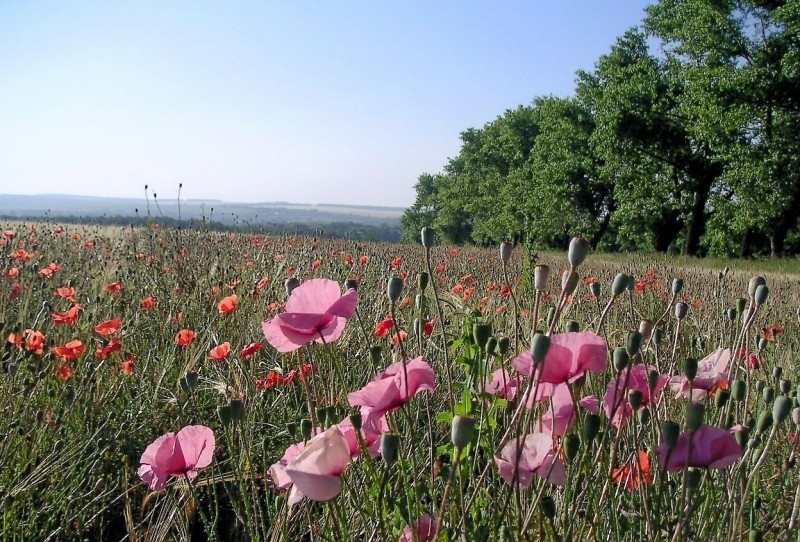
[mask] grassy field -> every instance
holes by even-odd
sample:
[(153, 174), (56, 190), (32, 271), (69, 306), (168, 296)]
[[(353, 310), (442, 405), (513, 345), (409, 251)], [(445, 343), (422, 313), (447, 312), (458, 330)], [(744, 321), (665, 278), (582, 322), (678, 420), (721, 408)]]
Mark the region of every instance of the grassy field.
[[(755, 262), (698, 260), (644, 255), (572, 255), (572, 273), (566, 254), (509, 252), (504, 260), (496, 249), (357, 243), (338, 240), (189, 232), (157, 228), (123, 229), (17, 223), (2, 224), (0, 240), (0, 326), (2, 330), (0, 477), (3, 540), (625, 540), (795, 540), (800, 502), (796, 443), (800, 277), (797, 260)], [(286, 281), (292, 277), (300, 284), (287, 299)]]

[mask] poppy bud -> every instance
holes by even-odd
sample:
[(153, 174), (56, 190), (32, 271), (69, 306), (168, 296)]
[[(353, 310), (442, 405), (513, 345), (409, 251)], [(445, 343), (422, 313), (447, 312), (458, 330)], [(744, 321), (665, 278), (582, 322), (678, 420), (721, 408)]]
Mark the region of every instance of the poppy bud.
[(300, 420), (300, 432), (303, 440), (307, 440), (311, 437), (312, 429), (312, 423), (310, 419), (305, 418)]
[(684, 285), (684, 281), (683, 280), (679, 278), (675, 278), (672, 282), (672, 293), (677, 296), (682, 290)]
[(455, 415), (452, 421), (451, 428), (451, 440), (456, 449), (462, 449), (468, 445), (472, 439), (477, 418), (466, 416)]
[(475, 323), (472, 330), (473, 334), (473, 339), (475, 343), (479, 348), (483, 349), (485, 348), (492, 333), (492, 329), (491, 324), (485, 323)]
[(229, 402), (231, 421), (234, 422), (239, 422), (243, 418), (244, 412), (244, 406), (242, 401), (237, 399), (233, 399)]
[(580, 237), (573, 237), (569, 245), (568, 252), (568, 260), (571, 268), (577, 268), (580, 264), (584, 262), (590, 249), (590, 245), (588, 241)]
[(510, 338), (506, 337), (503, 337), (498, 340), (497, 352), (500, 356), (504, 356), (508, 353), (511, 343)]
[(781, 378), (783, 373), (783, 370), (781, 366), (776, 366), (773, 368), (772, 375), (773, 379), (779, 382)]
[(421, 242), (423, 246), (427, 249), (432, 248), (435, 242), (435, 232), (432, 228), (428, 227), (423, 227), (421, 230)]
[(415, 308), (421, 313), (425, 314), (427, 311), (427, 307), (426, 296), (418, 294), (415, 297)]
[(782, 395), (775, 399), (773, 406), (772, 416), (776, 423), (782, 423), (790, 415), (792, 408), (792, 400), (788, 396)]
[(220, 420), (223, 426), (227, 426), (231, 424), (232, 420), (231, 409), (229, 405), (224, 406), (217, 407), (217, 413)]
[(556, 507), (553, 499), (550, 495), (546, 495), (541, 498), (539, 505), (543, 515), (549, 519), (552, 519), (555, 515), (556, 511)]
[(734, 432), (733, 435), (736, 441), (740, 448), (745, 449), (746, 446), (749, 439), (748, 440), (749, 429), (745, 426), (742, 430)]
[(590, 284), (589, 287), (590, 292), (594, 297), (599, 298), (601, 294), (601, 287), (600, 283), (595, 281)]
[(762, 351), (766, 349), (769, 343), (768, 342), (765, 338), (761, 337), (758, 342), (758, 351)]
[(574, 268), (570, 268), (562, 274), (562, 291), (571, 296), (576, 289), (579, 277), (577, 273)]
[(576, 457), (579, 450), (580, 444), (580, 440), (578, 436), (574, 434), (570, 433), (563, 437), (563, 441), (564, 451), (568, 462), (571, 462)]
[(628, 397), (628, 401), (632, 409), (632, 410), (636, 411), (642, 406), (644, 397), (642, 391), (637, 389), (629, 389), (627, 393)]
[(658, 344), (662, 341), (662, 340), (664, 336), (664, 332), (663, 328), (655, 328), (653, 337), (657, 345)]
[(535, 333), (531, 342), (531, 353), (534, 365), (543, 362), (549, 350), (551, 342), (550, 337), (540, 333)]
[(780, 379), (779, 382), (779, 389), (782, 394), (787, 395), (788, 395), (791, 390), (792, 383), (790, 380), (784, 379)]
[(692, 489), (696, 489), (699, 485), (702, 478), (703, 472), (702, 470), (695, 468), (689, 468), (687, 474), (687, 488)]
[(556, 311), (555, 307), (549, 307), (548, 310), (546, 317), (546, 324), (548, 327), (551, 326), (555, 317), (555, 313)]
[(398, 457), (400, 438), (399, 434), (393, 433), (384, 433), (381, 435), (380, 448), (381, 456), (385, 463), (390, 467), (395, 463)]
[(627, 366), (629, 361), (629, 357), (627, 351), (625, 347), (616, 347), (613, 352), (613, 364), (617, 372), (621, 372)]
[(628, 276), (624, 273), (618, 273), (615, 277), (612, 283), (612, 296), (616, 297), (622, 294), (626, 290), (628, 280)]
[(686, 302), (680, 302), (675, 305), (675, 315), (678, 320), (684, 319), (687, 314), (689, 306)]
[(288, 422), (287, 421), (286, 426), (287, 431), (292, 439), (297, 439), (298, 425), (296, 422)]
[(669, 448), (673, 447), (677, 441), (679, 435), (680, 429), (679, 425), (677, 423), (670, 421), (666, 421), (661, 423), (662, 437), (662, 442)]
[(693, 358), (685, 358), (683, 365), (683, 372), (686, 378), (691, 381), (696, 377), (698, 369), (698, 361)]
[(651, 419), (651, 413), (648, 407), (644, 407), (637, 411), (637, 418), (641, 424), (648, 424)]
[(767, 431), (771, 427), (773, 423), (773, 418), (771, 412), (767, 411), (762, 411), (759, 415), (758, 420), (756, 425), (756, 429), (758, 433), (763, 433)]
[(348, 290), (352, 289), (353, 290), (357, 290), (358, 288), (358, 281), (355, 279), (347, 279), (345, 282), (345, 289)]
[(760, 306), (764, 304), (768, 298), (769, 290), (766, 285), (761, 285), (757, 287), (755, 294), (754, 301), (756, 306)]
[(507, 263), (510, 259), (513, 247), (511, 243), (507, 242), (502, 242), (500, 245), (500, 258), (503, 263)]
[(578, 322), (574, 320), (570, 320), (567, 324), (567, 332), (576, 332), (580, 331), (580, 326)]
[(659, 381), (661, 375), (656, 369), (648, 371), (647, 376), (648, 389), (652, 396)]
[(327, 422), (327, 411), (325, 407), (318, 407), (315, 412), (316, 412), (316, 416), (317, 420), (323, 427), (327, 427), (328, 423)]
[(626, 338), (626, 350), (629, 357), (633, 357), (638, 354), (641, 346), (642, 340), (642, 334), (638, 331), (628, 331)]
[(794, 425), (800, 426), (800, 407), (796, 407), (791, 411), (792, 421), (796, 424)]
[(490, 337), (487, 342), (484, 350), (487, 355), (495, 355), (497, 347), (498, 341), (495, 337)]
[(714, 399), (715, 399), (715, 405), (717, 409), (722, 409), (727, 402), (730, 397), (730, 392), (726, 389), (718, 389), (716, 392)]
[(745, 399), (747, 391), (747, 387), (746, 382), (740, 379), (734, 379), (731, 383), (732, 396), (736, 401), (741, 402)]
[(772, 386), (763, 388), (762, 393), (762, 397), (764, 401), (767, 405), (771, 404), (775, 398), (775, 390)]
[(746, 302), (748, 301), (744, 298), (737, 298), (737, 306), (736, 304), (737, 315), (741, 315), (743, 314), (746, 307)]
[(196, 371), (188, 371), (185, 376), (186, 382), (190, 389), (195, 389), (198, 383), (199, 376)]
[(599, 414), (587, 413), (584, 418), (583, 433), (583, 437), (585, 445), (590, 445), (596, 437), (599, 431), (601, 420)]
[(381, 364), (382, 359), (382, 349), (380, 345), (372, 345), (369, 351), (372, 364), (376, 366)]
[(703, 424), (705, 409), (705, 405), (701, 403), (690, 402), (687, 405), (686, 417), (688, 430), (689, 429), (693, 431), (699, 428)]
[(420, 292), (424, 293), (429, 283), (429, 276), (427, 272), (420, 272), (417, 278), (417, 282), (418, 288)]
[(726, 312), (727, 318), (731, 321), (735, 321), (737, 316), (737, 312), (735, 308), (728, 308)]
[(653, 330), (653, 322), (648, 319), (644, 319), (640, 321), (639, 328), (638, 330), (641, 335), (643, 340), (649, 339)]
[(387, 287), (387, 295), (390, 301), (394, 303), (400, 298), (404, 285), (402, 280), (398, 277), (392, 277), (388, 280)]
[(292, 291), (300, 285), (300, 281), (295, 277), (291, 277), (284, 282), (284, 285), (287, 297), (291, 295)]
[(752, 299), (755, 295), (756, 291), (759, 286), (766, 285), (766, 281), (763, 276), (755, 275), (749, 280), (748, 287), (748, 294)]
[(757, 529), (751, 529), (748, 533), (748, 542), (762, 542), (763, 540), (763, 532)]
[(534, 284), (535, 290), (540, 291), (545, 291), (550, 269), (549, 266), (540, 264), (535, 267), (534, 272)]
[(723, 421), (722, 427), (729, 430), (734, 425), (735, 419), (734, 414), (730, 413), (725, 416), (725, 418)]
[(351, 413), (349, 417), (352, 425), (355, 431), (357, 432), (361, 430), (363, 424), (363, 420), (362, 415), (360, 411), (356, 411)]

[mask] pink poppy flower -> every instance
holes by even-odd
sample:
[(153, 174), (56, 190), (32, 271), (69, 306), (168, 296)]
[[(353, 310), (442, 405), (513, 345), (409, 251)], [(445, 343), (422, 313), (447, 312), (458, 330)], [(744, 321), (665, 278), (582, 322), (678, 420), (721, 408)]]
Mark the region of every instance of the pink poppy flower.
[(435, 391), (435, 375), (433, 370), (423, 357), (419, 357), (405, 363), (405, 369), (403, 362), (397, 362), (389, 366), (381, 375), (358, 391), (348, 394), (348, 399), (350, 406), (362, 406), (363, 425), (378, 433), (375, 428), (378, 421), (388, 412), (395, 410), (422, 391)]
[[(572, 383), (579, 379), (586, 371), (599, 372), (605, 372), (607, 365), (607, 344), (603, 338), (591, 332), (558, 333), (551, 336), (551, 345), (539, 371), (538, 376), (540, 382), (553, 384)], [(514, 359), (514, 368), (521, 373), (532, 376), (533, 370), (533, 361), (530, 352), (525, 352)]]
[(664, 444), (659, 445), (656, 449), (661, 467), (671, 471), (681, 470), (686, 467), (724, 468), (732, 464), (744, 454), (730, 431), (709, 425), (701, 425), (696, 431), (687, 431), (681, 434), (673, 447), (669, 448)]
[(641, 364), (625, 368), (617, 377), (609, 383), (603, 400), (605, 413), (610, 420), (613, 426), (619, 429), (625, 426), (633, 411), (628, 401), (628, 390), (638, 390), (642, 392), (643, 398), (642, 406), (652, 406), (658, 399), (661, 391), (666, 385), (669, 377), (659, 374), (651, 398), (647, 377), (649, 371), (656, 370), (656, 366)]
[(506, 399), (509, 401), (513, 401), (517, 395), (519, 383), (517, 378), (511, 377), (507, 371), (501, 368), (493, 372), (489, 377), (484, 380), (483, 389), (482, 391), (487, 394), (496, 395), (500, 398)]
[[(551, 404), (542, 416), (540, 420), (540, 430), (544, 433), (559, 436), (566, 434), (572, 426), (576, 417), (572, 396), (567, 385), (563, 384), (555, 387), (554, 391), (551, 397)], [(583, 398), (579, 402), (579, 406), (590, 412), (597, 413), (599, 410), (599, 401), (594, 395)]]
[(211, 464), (215, 447), (215, 439), (213, 431), (209, 428), (201, 425), (183, 427), (177, 434), (170, 432), (160, 437), (148, 446), (140, 458), (141, 465), (138, 471), (138, 475), (148, 486), (153, 491), (159, 491), (165, 489), (168, 477), (185, 475), (190, 479), (194, 479), (200, 469), (207, 467)]
[(494, 460), (498, 467), (500, 476), (509, 484), (513, 484), (515, 475), (520, 487), (525, 488), (530, 487), (534, 474), (543, 478), (556, 485), (562, 486), (566, 485), (566, 468), (564, 462), (553, 450), (553, 440), (551, 435), (540, 433), (532, 433), (524, 437), (518, 458), (517, 451), (520, 446), (519, 439), (515, 439), (507, 443), (501, 451), (499, 456), (495, 456)]
[(285, 467), (285, 472), (293, 484), (288, 500), (290, 506), (295, 504), (305, 497), (315, 501), (328, 501), (338, 496), (342, 489), (341, 475), (351, 461), (351, 453), (348, 445), (340, 429), (334, 425), (308, 441), (305, 447)]
[[(692, 401), (699, 401), (718, 388), (727, 384), (728, 376), (727, 371), (731, 356), (731, 350), (727, 348), (719, 348), (698, 362), (697, 374), (692, 384)], [(683, 375), (671, 377), (670, 384), (672, 390), (682, 397), (689, 398), (689, 380)]]
[(344, 331), (347, 319), (354, 314), (359, 296), (355, 289), (351, 289), (342, 295), (339, 283), (328, 279), (310, 279), (293, 290), (286, 304), (286, 312), (264, 321), (262, 325), (264, 334), (269, 343), (281, 353), (291, 352), (312, 341), (320, 343), (329, 343), (338, 340)]
[(435, 518), (427, 514), (425, 514), (412, 523), (411, 525), (404, 528), (398, 542), (426, 542), (435, 540), (439, 529), (439, 523)]

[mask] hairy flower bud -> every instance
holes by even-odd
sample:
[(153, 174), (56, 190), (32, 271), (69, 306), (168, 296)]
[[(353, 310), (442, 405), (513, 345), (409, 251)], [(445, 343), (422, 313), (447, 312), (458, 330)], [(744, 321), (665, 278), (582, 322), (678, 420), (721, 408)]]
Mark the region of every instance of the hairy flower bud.
[(568, 253), (568, 260), (571, 268), (577, 268), (580, 264), (584, 262), (590, 249), (590, 245), (588, 241), (580, 237), (574, 237), (569, 244)]
[(512, 253), (513, 247), (512, 243), (506, 242), (502, 242), (500, 245), (500, 257), (502, 262), (507, 263), (510, 259)]

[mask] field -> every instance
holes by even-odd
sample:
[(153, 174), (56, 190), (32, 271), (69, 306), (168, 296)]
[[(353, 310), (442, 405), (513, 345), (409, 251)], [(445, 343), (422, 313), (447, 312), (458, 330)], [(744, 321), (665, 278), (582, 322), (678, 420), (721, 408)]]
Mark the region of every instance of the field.
[(4, 343), (0, 376), (0, 494), (3, 540), (450, 540), (789, 540), (799, 536), (800, 482), (797, 466), (799, 276), (798, 262), (710, 262), (641, 255), (583, 257), (579, 241), (569, 254), (529, 254), (520, 248), (485, 249), (456, 247), (361, 243), (325, 239), (189, 232), (159, 228), (105, 228), (17, 222), (0, 225), (0, 326)]

